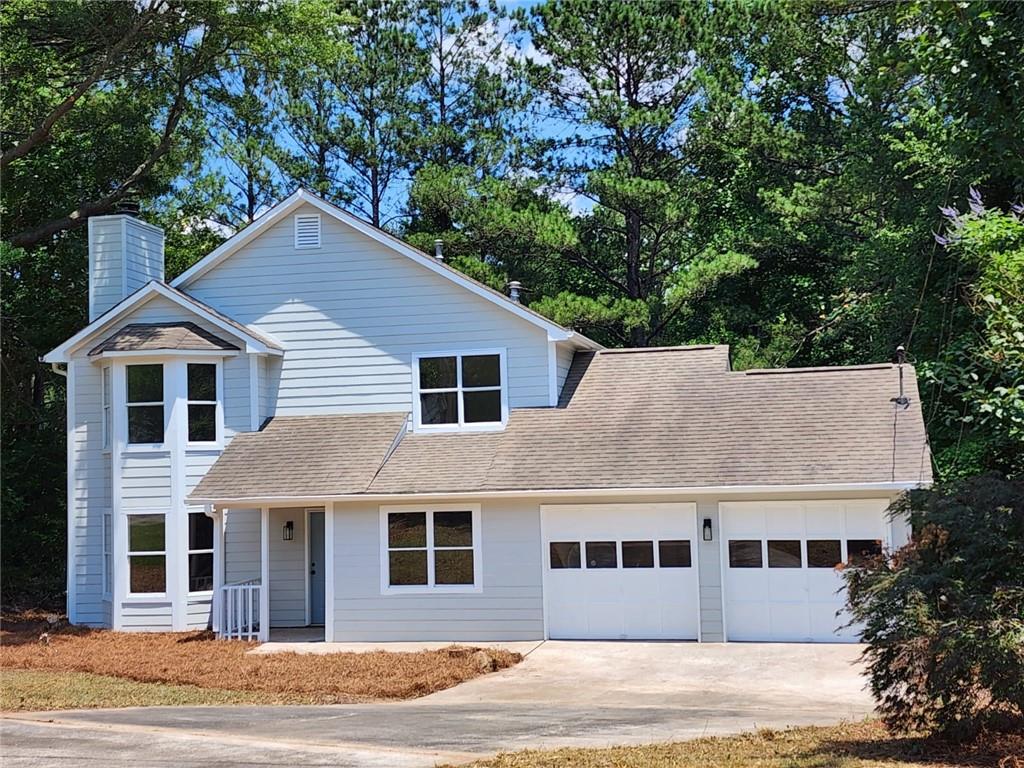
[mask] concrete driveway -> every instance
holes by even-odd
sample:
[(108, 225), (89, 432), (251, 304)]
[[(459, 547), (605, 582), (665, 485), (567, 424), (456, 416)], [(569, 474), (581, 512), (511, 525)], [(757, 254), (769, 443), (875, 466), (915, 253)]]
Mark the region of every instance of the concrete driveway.
[(856, 662), (860, 646), (840, 645), (547, 642), (534, 649), (518, 666), (418, 700), (397, 703), (314, 707), (194, 707), (80, 711), (17, 716), (3, 722), (4, 766), (25, 766), (94, 763), (100, 754), (105, 765), (315, 765), (415, 767), (463, 761), (502, 750), (656, 742), (743, 731), (761, 727), (832, 723), (866, 716), (873, 710)]

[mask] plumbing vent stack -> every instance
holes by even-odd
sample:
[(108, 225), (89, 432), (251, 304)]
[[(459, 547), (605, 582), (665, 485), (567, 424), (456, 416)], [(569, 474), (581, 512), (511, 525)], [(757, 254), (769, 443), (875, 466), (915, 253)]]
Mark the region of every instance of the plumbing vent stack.
[(522, 285), (520, 281), (511, 281), (508, 285), (510, 298), (513, 302), (520, 303), (520, 300)]
[(439, 261), (443, 261), (443, 241), (440, 239), (435, 239), (434, 244), (434, 254), (435, 258)]

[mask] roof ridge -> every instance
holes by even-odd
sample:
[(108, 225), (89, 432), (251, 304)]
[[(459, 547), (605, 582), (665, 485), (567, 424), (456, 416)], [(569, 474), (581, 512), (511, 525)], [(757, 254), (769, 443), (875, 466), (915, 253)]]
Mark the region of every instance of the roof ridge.
[(751, 369), (733, 372), (745, 375), (765, 375), (798, 374), (879, 370), (891, 370), (896, 368), (896, 364), (888, 363), (875, 363), (873, 364), (846, 365), (787, 368)]
[(681, 352), (714, 350), (719, 349), (728, 349), (728, 345), (716, 344), (710, 344), (706, 345), (688, 345), (653, 347), (637, 347), (609, 348), (596, 351), (600, 355), (610, 354), (627, 354)]

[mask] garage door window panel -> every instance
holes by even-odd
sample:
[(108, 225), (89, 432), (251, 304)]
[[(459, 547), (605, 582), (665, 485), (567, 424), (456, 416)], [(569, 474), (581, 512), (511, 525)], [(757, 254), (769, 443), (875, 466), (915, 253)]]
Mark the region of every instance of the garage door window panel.
[(863, 564), (881, 555), (882, 551), (881, 540), (875, 539), (849, 539), (847, 542), (848, 562), (855, 565)]
[(769, 568), (802, 568), (801, 540), (768, 540), (767, 545)]
[(760, 540), (729, 540), (729, 567), (734, 568), (763, 568), (762, 549), (762, 544)]
[(579, 542), (550, 542), (549, 547), (550, 567), (553, 569), (577, 569), (581, 568), (581, 555)]
[(618, 567), (617, 556), (617, 546), (615, 541), (588, 541), (586, 544), (586, 560), (588, 569), (613, 569)]
[(480, 587), (479, 556), (479, 514), (477, 509), (424, 509), (420, 511), (382, 511), (382, 522), (387, 548), (382, 585), (385, 591), (475, 591)]
[(692, 566), (690, 540), (665, 540), (659, 542), (659, 567), (664, 568), (688, 568)]
[(841, 541), (837, 539), (816, 539), (807, 541), (807, 562), (809, 568), (822, 568), (833, 569), (842, 564)]
[(654, 568), (654, 541), (622, 541), (622, 568)]

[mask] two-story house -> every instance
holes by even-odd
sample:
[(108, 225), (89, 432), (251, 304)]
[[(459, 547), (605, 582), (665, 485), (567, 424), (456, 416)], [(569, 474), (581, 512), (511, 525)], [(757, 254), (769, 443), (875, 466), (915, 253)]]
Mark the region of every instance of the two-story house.
[(66, 374), (68, 413), (68, 610), (72, 623), (126, 630), (181, 630), (211, 626), (223, 636), (268, 638), (271, 628), (323, 625), (326, 640), (500, 640), (556, 638), (831, 641), (856, 639), (856, 628), (842, 628), (841, 564), (904, 542), (908, 526), (884, 514), (895, 494), (930, 481), (930, 462), (913, 370), (889, 364), (832, 368), (732, 371), (726, 346), (607, 350), (305, 191), (298, 191), (173, 280), (164, 282), (162, 231), (128, 214), (89, 220), (89, 325), (43, 358)]

